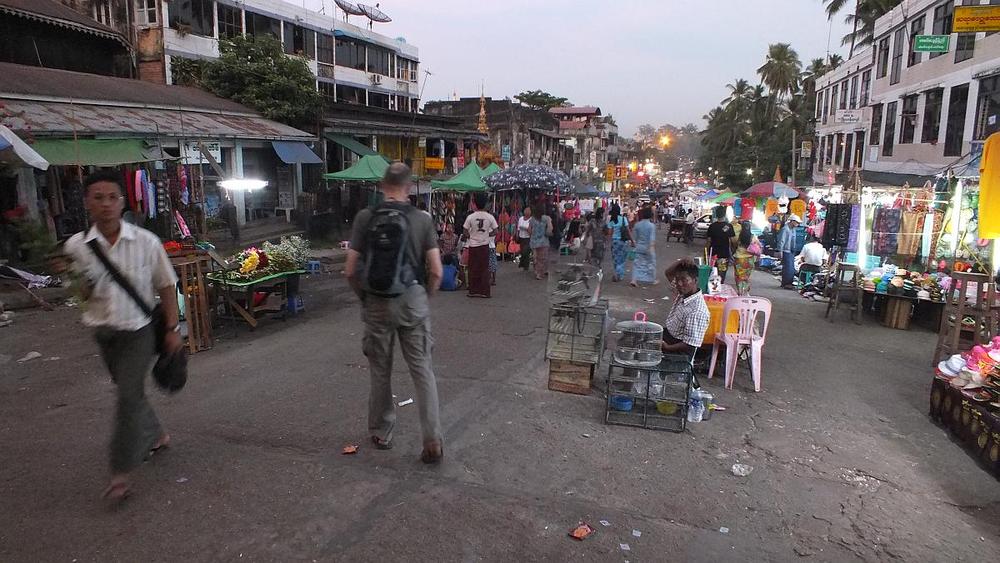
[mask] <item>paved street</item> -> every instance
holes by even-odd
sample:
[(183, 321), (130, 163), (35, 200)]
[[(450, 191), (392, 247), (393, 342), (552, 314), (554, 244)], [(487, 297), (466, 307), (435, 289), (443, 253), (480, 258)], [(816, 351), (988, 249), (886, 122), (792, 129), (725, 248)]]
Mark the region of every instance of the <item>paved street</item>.
[[(546, 316), (544, 285), (504, 264), (493, 300), (468, 300), (463, 293), (443, 294), (433, 302), (437, 369), (446, 439), (444, 465), (431, 469), (419, 463), (419, 425), (415, 406), (400, 407), (394, 450), (385, 453), (366, 447), (367, 366), (361, 353), (359, 307), (337, 273), (304, 280), (306, 314), (293, 320), (264, 322), (256, 333), (225, 334), (217, 348), (192, 358), (190, 385), (175, 398), (150, 391), (175, 444), (139, 470), (132, 497), (118, 510), (108, 510), (98, 499), (107, 477), (105, 454), (115, 393), (76, 308), (24, 312), (0, 336), (0, 561), (706, 561), (988, 561), (1000, 550), (1000, 486), (927, 417), (932, 332), (888, 330), (869, 319), (860, 328), (842, 317), (832, 324), (822, 319), (823, 307), (777, 289), (771, 276), (756, 273), (754, 293), (774, 300), (775, 313), (765, 351), (763, 393), (754, 393), (743, 370), (733, 391), (723, 390), (721, 378), (705, 382), (725, 410), (681, 435), (604, 425), (601, 395), (581, 397), (548, 391), (543, 356)], [(643, 290), (607, 284), (617, 319), (640, 307), (659, 320), (666, 312), (665, 287)], [(397, 354), (395, 393), (399, 402), (413, 396), (402, 360)], [(598, 527), (597, 535), (581, 543), (567, 537), (567, 531), (582, 519)], [(687, 248), (661, 242), (659, 269)], [(736, 461), (755, 467), (748, 477), (735, 477), (729, 470)], [(34, 349), (44, 357), (21, 365), (16, 360)], [(361, 444), (357, 456), (340, 455), (342, 445)]]

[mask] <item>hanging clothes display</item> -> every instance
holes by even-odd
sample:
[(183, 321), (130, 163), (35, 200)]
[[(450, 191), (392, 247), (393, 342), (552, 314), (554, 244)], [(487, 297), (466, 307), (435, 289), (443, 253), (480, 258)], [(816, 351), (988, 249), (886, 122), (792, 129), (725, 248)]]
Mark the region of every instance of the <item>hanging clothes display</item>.
[(872, 254), (884, 257), (888, 256), (896, 252), (898, 245), (898, 239), (901, 223), (902, 211), (899, 209), (887, 208), (878, 208), (875, 212), (872, 229)]
[(923, 220), (926, 213), (917, 211), (902, 211), (900, 229), (896, 252), (900, 255), (907, 257), (911, 259), (919, 253), (921, 240), (923, 235)]
[(181, 164), (179, 171), (180, 196), (181, 202), (185, 205), (189, 205), (189, 188), (188, 184), (189, 180), (187, 172), (187, 167)]
[(827, 207), (827, 212), (821, 240), (823, 245), (828, 248), (836, 246), (845, 246), (849, 244), (850, 236), (852, 229), (853, 206), (849, 204), (832, 204)]
[(1000, 238), (1000, 133), (994, 133), (984, 143), (980, 166), (979, 205), (979, 237), (985, 239)]
[(933, 213), (933, 226), (931, 230), (930, 245), (927, 256), (932, 259), (936, 258), (937, 254), (937, 248), (941, 238), (945, 215), (945, 213), (941, 210), (935, 210)]
[(801, 218), (806, 216), (806, 204), (804, 200), (800, 199), (796, 199), (789, 202), (789, 207), (790, 213), (797, 215)]
[(860, 224), (863, 219), (863, 211), (860, 204), (851, 204), (850, 207), (851, 212), (850, 225), (846, 249), (850, 252), (857, 252), (859, 246)]
[(779, 213), (779, 205), (777, 200), (772, 198), (767, 200), (765, 211), (765, 217), (769, 218)]

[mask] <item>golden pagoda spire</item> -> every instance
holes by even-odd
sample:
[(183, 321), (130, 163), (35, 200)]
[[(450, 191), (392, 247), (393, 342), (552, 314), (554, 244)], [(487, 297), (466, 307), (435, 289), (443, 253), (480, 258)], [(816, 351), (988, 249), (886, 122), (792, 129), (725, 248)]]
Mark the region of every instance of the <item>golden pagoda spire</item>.
[(480, 133), (485, 134), (489, 132), (486, 115), (486, 105), (484, 92), (484, 88), (481, 87), (480, 107), (478, 127), (477, 128)]

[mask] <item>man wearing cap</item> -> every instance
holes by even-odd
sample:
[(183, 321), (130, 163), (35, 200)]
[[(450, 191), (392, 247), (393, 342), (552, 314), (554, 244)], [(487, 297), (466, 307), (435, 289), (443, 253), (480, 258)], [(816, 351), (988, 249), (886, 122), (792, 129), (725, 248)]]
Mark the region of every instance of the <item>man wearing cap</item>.
[(781, 254), (782, 269), (781, 288), (790, 290), (794, 289), (793, 281), (795, 276), (795, 258), (794, 249), (796, 236), (795, 235), (796, 230), (801, 222), (801, 218), (794, 214), (788, 216), (783, 228), (780, 230), (777, 241), (777, 247)]

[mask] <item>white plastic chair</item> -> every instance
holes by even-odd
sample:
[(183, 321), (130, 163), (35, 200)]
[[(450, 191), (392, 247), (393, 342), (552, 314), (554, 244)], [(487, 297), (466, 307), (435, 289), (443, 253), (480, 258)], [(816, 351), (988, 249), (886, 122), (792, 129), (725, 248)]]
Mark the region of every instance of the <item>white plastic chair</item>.
[[(749, 347), (752, 378), (756, 392), (761, 391), (761, 356), (771, 315), (771, 302), (767, 299), (759, 297), (733, 297), (728, 300), (723, 311), (722, 329), (715, 336), (708, 378), (713, 377), (720, 344), (726, 347), (725, 387), (731, 390), (739, 356), (744, 347)], [(739, 329), (737, 333), (727, 333), (726, 328), (731, 313), (737, 313), (739, 317)], [(757, 319), (758, 315), (763, 315), (760, 334), (757, 333)]]

